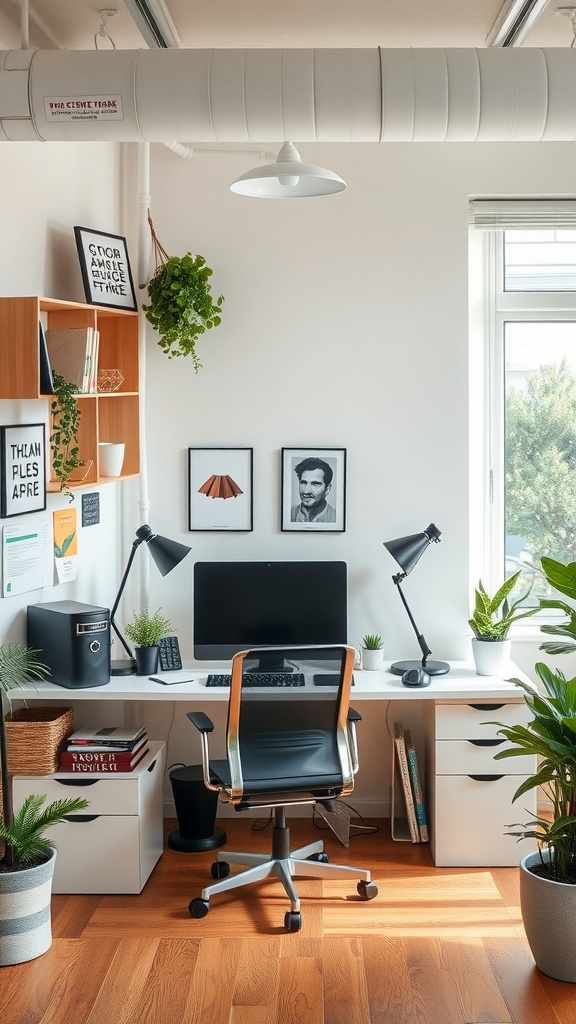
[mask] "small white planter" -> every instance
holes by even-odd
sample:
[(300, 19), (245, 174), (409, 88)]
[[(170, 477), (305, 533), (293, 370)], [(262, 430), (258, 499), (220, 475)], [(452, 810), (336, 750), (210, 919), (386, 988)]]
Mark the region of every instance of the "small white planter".
[(0, 872), (0, 967), (26, 962), (39, 956), (48, 950), (52, 944), (51, 921), (51, 901), (52, 883), (56, 854), (54, 849), (48, 861), (35, 867), (11, 872)]
[(384, 666), (384, 651), (382, 648), (378, 649), (373, 649), (361, 648), (362, 664), (362, 669), (376, 671), (382, 670)]
[[(529, 945), (537, 967), (545, 974), (560, 981), (576, 983), (576, 885), (552, 881), (535, 874), (529, 868), (540, 861), (540, 854), (536, 851), (525, 856), (520, 863), (520, 899), (523, 921)], [(543, 859), (547, 859), (546, 851)]]
[(474, 637), (472, 641), (472, 646), (477, 675), (486, 676), (500, 676), (510, 658), (511, 648), (511, 640), (498, 641), (481, 639)]
[(99, 442), (99, 475), (103, 477), (116, 477), (121, 474), (124, 460), (125, 450), (125, 443)]

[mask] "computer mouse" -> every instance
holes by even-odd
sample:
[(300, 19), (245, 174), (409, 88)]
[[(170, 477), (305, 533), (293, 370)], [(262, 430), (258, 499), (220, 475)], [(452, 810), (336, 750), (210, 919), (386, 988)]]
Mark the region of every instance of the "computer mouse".
[(409, 687), (424, 687), (430, 685), (431, 679), (430, 675), (422, 668), (414, 668), (406, 671), (402, 676), (402, 684)]

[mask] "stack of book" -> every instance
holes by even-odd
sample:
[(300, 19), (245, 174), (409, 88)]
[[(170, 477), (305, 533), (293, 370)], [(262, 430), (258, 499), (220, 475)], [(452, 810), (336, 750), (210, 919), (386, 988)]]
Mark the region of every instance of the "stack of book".
[(397, 721), (394, 725), (394, 741), (399, 774), (401, 782), (407, 819), (411, 838), (414, 843), (425, 842), (429, 841), (429, 834), (426, 809), (419, 765), (415, 748), (409, 730), (402, 727)]
[(148, 752), (148, 740), (145, 728), (102, 727), (104, 728), (82, 728), (77, 730), (68, 737), (67, 744), (61, 755), (60, 771), (74, 773), (97, 773), (108, 774), (132, 772)]

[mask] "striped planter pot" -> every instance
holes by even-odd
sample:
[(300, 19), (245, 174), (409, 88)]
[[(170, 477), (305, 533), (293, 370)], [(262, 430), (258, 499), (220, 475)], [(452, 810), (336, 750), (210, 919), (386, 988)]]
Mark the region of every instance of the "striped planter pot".
[(39, 956), (48, 950), (52, 944), (51, 921), (51, 894), (56, 852), (54, 849), (49, 861), (32, 868), (11, 872), (0, 872), (0, 967), (26, 962)]

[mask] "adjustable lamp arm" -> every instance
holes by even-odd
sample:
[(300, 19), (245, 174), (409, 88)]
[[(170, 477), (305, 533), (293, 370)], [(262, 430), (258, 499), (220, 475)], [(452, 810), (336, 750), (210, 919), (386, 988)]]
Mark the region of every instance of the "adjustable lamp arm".
[(406, 577), (407, 573), (399, 573), (392, 577), (394, 583), (397, 587), (399, 595), (403, 603), (417, 638), (422, 654), (422, 667), (426, 668), (427, 658), (432, 654), (422, 633), (420, 633), (410, 609), (400, 584)]
[(133, 543), (131, 551), (110, 616), (110, 624), (128, 655), (130, 659), (134, 659), (134, 655), (120, 631), (115, 622), (115, 614), (118, 608), (132, 565), (137, 549), (145, 540), (152, 536), (152, 532), (149, 526), (143, 526), (138, 529), (136, 538)]

